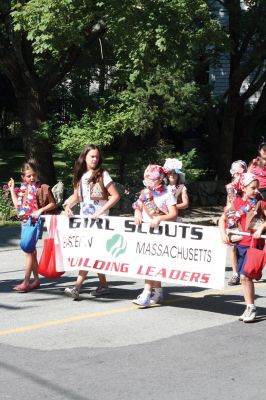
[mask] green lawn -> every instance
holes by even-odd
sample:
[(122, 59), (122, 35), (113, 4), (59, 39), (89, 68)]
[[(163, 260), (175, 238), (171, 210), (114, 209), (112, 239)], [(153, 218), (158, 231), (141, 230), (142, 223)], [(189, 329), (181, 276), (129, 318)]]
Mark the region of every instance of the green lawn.
[(22, 164), (25, 160), (24, 154), (22, 153), (12, 151), (8, 151), (4, 150), (6, 151), (0, 151), (0, 182), (8, 182), (11, 176), (16, 182), (20, 181), (20, 168)]
[[(16, 182), (21, 182), (20, 169), (22, 164), (25, 160), (25, 156), (22, 152), (6, 151), (1, 150), (0, 153), (0, 182), (8, 182), (11, 176)], [(53, 154), (54, 158), (54, 162), (58, 177), (65, 177), (65, 174), (69, 172), (65, 170), (66, 168), (65, 158), (63, 154), (57, 152)], [(70, 177), (73, 171), (69, 171)]]
[[(11, 176), (16, 182), (20, 182), (21, 179), (20, 174), (20, 169), (22, 164), (25, 160), (25, 155), (21, 152), (15, 151), (0, 150), (0, 182), (8, 182)], [(70, 168), (68, 166), (66, 170), (65, 154), (58, 152), (53, 153), (55, 167), (58, 179), (71, 182), (72, 178), (73, 169), (74, 165)], [(112, 154), (112, 155), (106, 153), (103, 155), (104, 159), (104, 166), (110, 173), (114, 180), (117, 178), (117, 156)]]

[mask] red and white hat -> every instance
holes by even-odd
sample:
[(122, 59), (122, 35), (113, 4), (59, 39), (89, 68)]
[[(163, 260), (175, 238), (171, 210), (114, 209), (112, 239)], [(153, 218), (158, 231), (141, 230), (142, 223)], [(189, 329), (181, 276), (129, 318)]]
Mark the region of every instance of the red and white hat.
[(144, 179), (157, 180), (162, 180), (164, 179), (166, 175), (162, 166), (149, 164), (145, 170), (144, 173)]

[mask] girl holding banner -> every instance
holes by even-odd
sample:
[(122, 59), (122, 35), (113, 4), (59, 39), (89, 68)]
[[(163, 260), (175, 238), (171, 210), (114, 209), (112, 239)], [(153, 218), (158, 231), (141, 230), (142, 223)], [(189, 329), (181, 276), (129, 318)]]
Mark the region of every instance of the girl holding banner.
[[(101, 216), (105, 216), (109, 214), (109, 209), (119, 201), (120, 196), (116, 189), (111, 177), (107, 171), (103, 169), (102, 164), (103, 161), (100, 150), (97, 145), (91, 144), (85, 146), (75, 164), (74, 171), (73, 186), (74, 184), (74, 192), (66, 202), (65, 213), (69, 217), (73, 215), (71, 209), (75, 204), (80, 203), (80, 212), (81, 216), (85, 216), (93, 219), (97, 219)], [(66, 288), (65, 293), (74, 299), (78, 299), (82, 285), (87, 275), (88, 271), (80, 270), (78, 276), (75, 286), (72, 288)], [(92, 294), (99, 296), (109, 294), (109, 290), (105, 275), (103, 274), (98, 274), (100, 285)]]
[[(8, 184), (11, 193), (12, 201), (18, 212), (18, 214), (22, 221), (22, 232), (26, 232), (29, 227), (28, 223), (32, 220), (31, 233), (28, 237), (27, 241), (32, 239), (31, 248), (25, 248), (28, 246), (21, 246), (24, 252), (26, 259), (26, 266), (24, 279), (22, 283), (14, 287), (13, 290), (20, 292), (26, 292), (40, 288), (40, 282), (37, 270), (38, 265), (36, 247), (36, 242), (39, 237), (39, 231), (40, 219), (37, 223), (37, 221), (41, 214), (48, 213), (56, 207), (56, 203), (53, 195), (50, 186), (40, 183), (36, 164), (34, 160), (29, 160), (24, 162), (21, 168), (21, 175), (23, 182), (22, 182), (18, 191), (15, 190), (15, 181), (11, 178)], [(30, 283), (31, 274), (33, 277), (34, 281)]]
[(241, 232), (250, 234), (250, 236), (242, 235), (236, 245), (237, 257), (237, 270), (241, 280), (246, 307), (245, 311), (238, 319), (245, 322), (252, 322), (256, 317), (256, 308), (254, 303), (255, 293), (254, 284), (252, 279), (245, 270), (247, 259), (247, 251), (250, 247), (253, 239), (258, 239), (256, 248), (262, 248), (264, 245), (264, 239), (259, 239), (266, 226), (266, 201), (260, 199), (258, 188), (259, 183), (254, 174), (248, 173), (243, 173), (239, 178), (237, 192), (241, 194), (234, 198), (230, 209), (226, 209), (219, 221), (219, 225), (222, 241), (226, 244), (230, 244), (230, 239), (226, 232), (226, 228), (238, 228)]
[[(158, 227), (161, 221), (176, 221), (177, 214), (176, 199), (172, 193), (168, 191), (167, 187), (163, 184), (166, 177), (163, 167), (156, 165), (149, 165), (144, 172), (144, 181), (145, 189), (142, 190), (138, 199), (133, 205), (135, 224), (140, 224), (143, 222), (149, 222), (151, 227)], [(163, 299), (163, 292), (161, 286), (161, 282), (156, 281), (146, 280), (143, 291), (137, 298), (133, 300), (133, 303), (143, 307), (149, 307), (155, 304), (160, 303)], [(152, 295), (152, 288), (154, 288), (154, 292)]]

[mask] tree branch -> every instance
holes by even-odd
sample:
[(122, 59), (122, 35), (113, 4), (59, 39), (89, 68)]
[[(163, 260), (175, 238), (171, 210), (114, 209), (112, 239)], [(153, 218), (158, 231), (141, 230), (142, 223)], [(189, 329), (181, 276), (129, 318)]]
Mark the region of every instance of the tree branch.
[(260, 89), (265, 82), (266, 80), (266, 71), (264, 71), (264, 72), (256, 82), (250, 84), (250, 85), (246, 91), (240, 97), (240, 101), (243, 103), (249, 99), (254, 93)]

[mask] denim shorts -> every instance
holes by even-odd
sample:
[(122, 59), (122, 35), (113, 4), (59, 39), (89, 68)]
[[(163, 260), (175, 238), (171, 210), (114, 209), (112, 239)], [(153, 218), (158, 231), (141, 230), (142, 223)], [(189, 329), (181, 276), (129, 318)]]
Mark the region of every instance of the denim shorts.
[(243, 275), (248, 277), (248, 274), (245, 273), (244, 268), (246, 263), (247, 255), (247, 249), (250, 247), (248, 246), (237, 245), (239, 244), (236, 245), (237, 257), (237, 271), (238, 275)]

